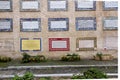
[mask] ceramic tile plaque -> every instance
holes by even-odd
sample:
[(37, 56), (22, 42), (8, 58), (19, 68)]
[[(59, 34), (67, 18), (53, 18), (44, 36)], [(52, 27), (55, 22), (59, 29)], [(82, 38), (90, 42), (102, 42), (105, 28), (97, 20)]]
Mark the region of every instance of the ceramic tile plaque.
[(31, 18), (23, 19), (23, 17), (20, 21), (21, 25), (21, 31), (25, 32), (29, 31), (36, 32), (41, 31), (40, 24), (40, 20), (41, 22), (40, 18)]
[(79, 48), (93, 48), (94, 46), (94, 40), (80, 40), (79, 43)]
[(48, 0), (48, 10), (51, 11), (66, 11), (67, 9), (67, 0)]
[(0, 0), (0, 11), (12, 11), (12, 0)]
[(39, 1), (37, 0), (21, 0), (21, 4), (20, 2), (21, 7), (21, 11), (39, 11), (40, 5)]
[(117, 10), (118, 8), (118, 2), (116, 1), (104, 1), (103, 4), (103, 10)]
[(94, 1), (81, 0), (75, 0), (75, 7), (76, 11), (85, 10), (95, 10), (96, 8), (96, 2)]
[(32, 51), (30, 50), (35, 51), (40, 51), (41, 49), (41, 39), (36, 39), (30, 40), (27, 38), (22, 38), (21, 41), (21, 51)]
[(50, 18), (49, 17), (48, 22), (49, 31), (68, 31), (69, 29), (69, 22), (68, 18)]
[(76, 43), (77, 41), (76, 46), (77, 49), (75, 50), (80, 51), (93, 50), (96, 50), (97, 46), (96, 38), (94, 37), (86, 37), (82, 38), (77, 38)]
[(0, 18), (0, 32), (8, 32), (12, 31), (12, 27), (13, 23), (12, 25), (12, 19), (8, 18)]
[(0, 51), (14, 51), (14, 44), (13, 39), (0, 39)]
[(117, 30), (118, 28), (118, 19), (115, 17), (110, 17), (112, 18), (108, 18), (104, 19), (104, 30)]
[(104, 40), (105, 38), (104, 43), (104, 48), (109, 49), (113, 49), (118, 50), (118, 37), (115, 37), (111, 36), (109, 37), (105, 37)]
[(96, 18), (90, 17), (80, 17), (76, 18), (76, 29), (77, 31), (82, 30), (96, 30)]
[(69, 51), (69, 38), (49, 38), (49, 51)]

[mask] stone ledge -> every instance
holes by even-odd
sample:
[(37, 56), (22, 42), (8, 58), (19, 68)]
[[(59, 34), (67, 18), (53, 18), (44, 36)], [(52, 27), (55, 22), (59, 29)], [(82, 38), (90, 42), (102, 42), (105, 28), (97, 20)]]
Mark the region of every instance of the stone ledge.
[[(69, 77), (73, 75), (73, 74), (77, 74), (75, 73), (71, 73), (67, 74), (34, 74), (35, 77)], [(0, 75), (0, 78), (10, 78), (14, 77), (14, 75)], [(118, 74), (116, 73), (107, 73), (107, 76), (118, 76)], [(19, 74), (19, 76), (23, 76), (23, 74)], [(81, 74), (79, 75), (84, 75), (82, 74)]]
[(44, 68), (47, 67), (45, 68), (54, 67), (96, 67), (109, 66), (119, 66), (116, 64), (112, 65), (53, 65), (41, 66), (10, 66), (7, 68)]
[(110, 67), (108, 66), (113, 67), (117, 67), (119, 65), (115, 64), (113, 65), (54, 65), (50, 66), (52, 65), (42, 66), (9, 66), (6, 68), (0, 68), (0, 70), (4, 70), (15, 69), (40, 69), (53, 68), (61, 68), (74, 67), (85, 67), (83, 68), (92, 67)]

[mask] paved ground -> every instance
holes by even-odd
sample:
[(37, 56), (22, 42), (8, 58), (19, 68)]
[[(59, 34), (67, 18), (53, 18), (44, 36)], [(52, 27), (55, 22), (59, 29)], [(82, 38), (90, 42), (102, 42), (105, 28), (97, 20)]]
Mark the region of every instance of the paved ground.
[(13, 66), (45, 66), (58, 65), (117, 65), (118, 64), (118, 60), (116, 59), (109, 61), (102, 61), (88, 60), (83, 60), (71, 62), (57, 61), (58, 60), (54, 61), (50, 61), (37, 63), (24, 63), (26, 64), (20, 63), (20, 61), (13, 61), (6, 63), (0, 63), (0, 67), (4, 67)]
[(117, 75), (118, 71), (118, 61), (116, 58), (115, 60), (109, 61), (103, 61), (87, 60), (83, 60), (75, 62), (69, 62), (55, 61), (51, 61), (39, 63), (32, 63), (22, 64), (18, 62), (13, 64), (12, 64), (13, 62), (8, 63), (8, 66), (3, 68), (2, 66), (0, 69), (0, 77), (1, 79), (9, 77), (14, 77), (15, 74), (23, 75), (26, 71), (30, 71), (37, 77), (39, 77), (44, 76), (42, 77), (49, 76), (49, 77), (52, 76), (50, 77), (55, 76), (53, 77), (57, 76), (55, 77), (60, 76), (71, 76), (75, 73), (79, 73), (79, 72), (81, 73), (85, 71), (90, 68), (97, 68), (105, 72), (110, 75)]

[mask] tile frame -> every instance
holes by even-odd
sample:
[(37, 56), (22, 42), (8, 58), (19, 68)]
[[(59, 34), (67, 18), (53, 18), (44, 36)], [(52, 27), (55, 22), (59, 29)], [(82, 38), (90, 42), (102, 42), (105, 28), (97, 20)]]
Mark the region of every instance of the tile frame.
[[(38, 0), (20, 0), (20, 12), (39, 12), (40, 10), (40, 1)], [(22, 2), (25, 1), (38, 1), (38, 9), (22, 9)]]
[[(69, 18), (48, 18), (48, 30), (51, 31), (69, 31)], [(66, 21), (67, 25), (65, 26), (68, 28), (51, 28), (51, 21)]]
[[(20, 18), (20, 32), (41, 32), (41, 18)], [(38, 21), (39, 23), (39, 28), (37, 29), (23, 29), (23, 25), (21, 24), (25, 21)]]
[(78, 6), (78, 2), (79, 1), (75, 0), (75, 11), (95, 11), (96, 9), (96, 1), (93, 1), (93, 8), (80, 8), (76, 7)]
[[(76, 51), (93, 51), (97, 49), (97, 38), (95, 37), (79, 37), (81, 38), (77, 38), (76, 41)], [(81, 40), (94, 40), (94, 47), (92, 48), (79, 48), (79, 41)]]
[[(68, 11), (68, 0), (47, 0), (48, 6), (47, 4), (48, 8), (48, 11), (56, 12), (57, 11)], [(66, 9), (50, 9), (50, 1), (66, 1)]]
[(105, 1), (102, 2), (103, 11), (118, 11), (118, 7), (117, 7), (113, 8), (115, 7), (106, 8), (105, 5)]
[(32, 39), (26, 38), (20, 38), (20, 51), (22, 52), (26, 52), (33, 51), (34, 52), (43, 50), (42, 49), (42, 39), (40, 38), (33, 38), (32, 40), (40, 40), (40, 50), (22, 50), (22, 40), (30, 40)]
[(103, 18), (103, 30), (106, 31), (112, 31), (116, 30), (114, 31), (118, 30), (118, 27), (113, 28), (115, 27), (105, 28), (105, 20), (114, 20), (118, 19), (118, 17), (114, 17), (110, 16), (112, 17), (107, 17)]
[[(49, 51), (69, 51), (70, 49), (70, 38), (49, 38)], [(52, 41), (67, 41), (67, 48), (52, 48)]]

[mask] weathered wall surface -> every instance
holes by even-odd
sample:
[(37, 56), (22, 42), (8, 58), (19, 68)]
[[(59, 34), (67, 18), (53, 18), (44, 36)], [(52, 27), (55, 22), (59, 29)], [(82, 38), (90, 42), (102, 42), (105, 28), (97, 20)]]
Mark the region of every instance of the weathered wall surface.
[[(13, 12), (0, 12), (0, 18), (12, 18), (13, 20), (13, 32), (0, 32), (0, 42), (3, 42), (5, 46), (6, 45), (8, 44), (4, 42), (7, 41), (10, 43), (10, 47), (12, 47), (8, 50), (5, 50), (3, 49), (7, 47), (2, 47), (2, 49), (0, 49), (0, 55), (4, 55), (16, 58), (20, 57), (22, 52), (20, 50), (20, 38), (31, 38), (29, 39), (36, 38), (42, 38), (42, 51), (35, 52), (29, 51), (31, 52), (27, 52), (31, 54), (31, 55), (42, 54), (50, 58), (52, 58), (56, 59), (61, 57), (58, 57), (66, 54), (69, 53), (76, 53), (80, 54), (83, 59), (90, 58), (90, 59), (94, 57), (93, 56), (97, 51), (101, 51), (105, 53), (109, 53), (113, 55), (116, 59), (117, 57), (117, 50), (113, 50), (103, 51), (104, 47), (104, 38), (107, 36), (118, 36), (118, 32), (117, 30), (113, 31), (104, 31), (103, 28), (103, 24), (102, 22), (104, 17), (115, 16), (117, 17), (118, 14), (117, 11), (103, 11), (102, 8), (102, 3), (101, 1), (97, 1), (96, 4), (96, 10), (94, 11), (75, 11), (75, 7), (74, 0), (68, 0), (68, 11), (61, 11), (53, 12), (49, 12), (47, 8), (47, 0), (40, 0), (41, 5), (40, 12), (20, 12), (20, 7), (19, 0), (13, 0)], [(75, 18), (77, 17), (96, 17), (97, 26), (97, 30), (95, 31), (76, 31), (75, 24)], [(20, 18), (41, 18), (41, 24), (42, 28), (41, 32), (20, 32)], [(97, 50), (95, 51), (76, 51), (76, 39), (80, 37), (97, 37)], [(65, 17), (69, 18), (69, 31), (51, 32), (48, 31), (48, 18), (67, 18)], [(55, 38), (55, 37), (70, 38), (70, 51), (49, 51), (49, 40), (48, 40), (50, 37)]]

